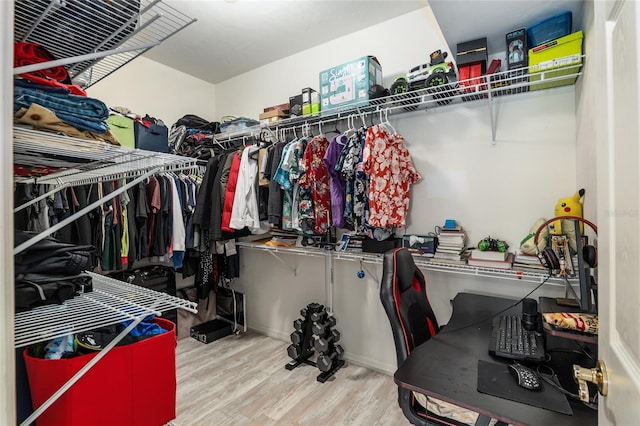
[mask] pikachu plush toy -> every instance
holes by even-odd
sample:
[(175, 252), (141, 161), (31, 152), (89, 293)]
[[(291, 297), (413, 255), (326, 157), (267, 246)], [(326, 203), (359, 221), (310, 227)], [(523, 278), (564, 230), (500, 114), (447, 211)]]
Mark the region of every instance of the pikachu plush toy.
[[(573, 196), (559, 199), (555, 207), (554, 213), (554, 217), (572, 216), (582, 218), (583, 216), (583, 211), (582, 198), (585, 193), (585, 189), (579, 189)], [(569, 245), (575, 252), (576, 242), (575, 230), (573, 221), (565, 220), (556, 220), (549, 225), (549, 233), (552, 235), (566, 234), (569, 241)], [(580, 232), (583, 233), (583, 223), (580, 223)]]

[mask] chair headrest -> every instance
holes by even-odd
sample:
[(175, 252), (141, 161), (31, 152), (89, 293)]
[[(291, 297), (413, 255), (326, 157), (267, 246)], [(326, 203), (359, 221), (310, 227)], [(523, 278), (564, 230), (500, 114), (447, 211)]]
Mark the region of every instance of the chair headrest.
[(415, 274), (416, 268), (412, 255), (406, 248), (400, 248), (395, 251), (394, 255), (395, 259), (397, 284), (401, 293), (412, 287)]

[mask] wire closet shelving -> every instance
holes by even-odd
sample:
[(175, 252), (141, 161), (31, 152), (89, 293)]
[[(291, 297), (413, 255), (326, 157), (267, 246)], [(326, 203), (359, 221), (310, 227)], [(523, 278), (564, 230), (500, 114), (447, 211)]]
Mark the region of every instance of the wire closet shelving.
[[(72, 82), (86, 88), (103, 79), (113, 72), (153, 47), (161, 43), (196, 21), (161, 0), (118, 0), (99, 2), (72, 0), (16, 0), (14, 11), (14, 41), (34, 42), (46, 47), (57, 59), (57, 65), (66, 65)], [(16, 68), (15, 73), (28, 72), (29, 67)]]

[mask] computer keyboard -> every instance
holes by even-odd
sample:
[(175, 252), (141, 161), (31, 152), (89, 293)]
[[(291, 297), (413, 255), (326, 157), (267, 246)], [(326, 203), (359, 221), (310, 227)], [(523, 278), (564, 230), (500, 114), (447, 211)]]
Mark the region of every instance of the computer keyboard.
[(489, 345), (489, 353), (495, 356), (524, 361), (541, 362), (546, 359), (543, 336), (538, 333), (524, 329), (522, 325), (520, 316), (510, 315), (494, 316), (492, 334)]

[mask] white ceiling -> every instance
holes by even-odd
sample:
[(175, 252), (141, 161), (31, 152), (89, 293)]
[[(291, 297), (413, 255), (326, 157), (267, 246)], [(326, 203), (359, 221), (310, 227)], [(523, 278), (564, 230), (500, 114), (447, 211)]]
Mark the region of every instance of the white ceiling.
[(456, 52), (457, 43), (487, 37), (487, 50), (489, 54), (506, 51), (505, 35), (509, 32), (528, 26), (566, 10), (572, 11), (573, 21), (573, 31), (581, 29), (582, 25), (584, 0), (430, 0), (429, 2), (451, 52)]
[(455, 55), (457, 43), (487, 36), (489, 54), (504, 51), (504, 35), (512, 30), (524, 27), (563, 10), (572, 10), (574, 17), (574, 31), (582, 18), (582, 0), (429, 0), (344, 0), (163, 0), (177, 9), (198, 20), (147, 53), (146, 57), (211, 83), (216, 84), (279, 59), (425, 6), (430, 4), (451, 52)]
[(381, 22), (423, 7), (427, 4), (426, 0), (379, 0), (375, 1), (355, 0), (195, 0), (163, 0), (169, 5), (198, 20), (148, 52), (144, 56), (203, 80), (216, 84), (274, 61)]

